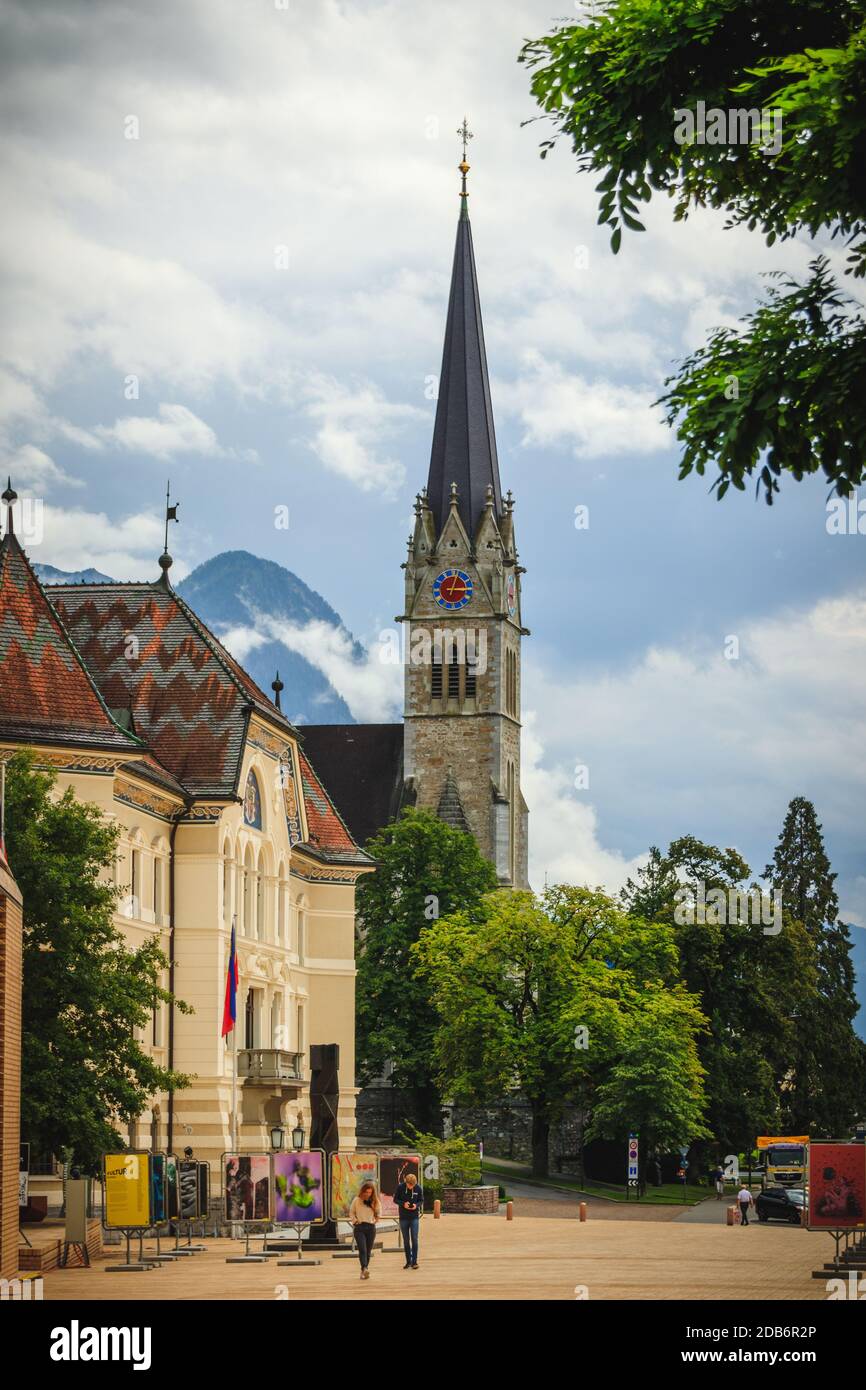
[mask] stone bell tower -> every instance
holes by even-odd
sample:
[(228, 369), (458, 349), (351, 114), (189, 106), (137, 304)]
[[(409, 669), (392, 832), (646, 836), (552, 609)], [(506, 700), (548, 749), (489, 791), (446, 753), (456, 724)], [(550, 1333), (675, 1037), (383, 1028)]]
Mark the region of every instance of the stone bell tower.
[(464, 121), (461, 201), (428, 482), (416, 500), (414, 529), (405, 564), (405, 609), (399, 620), (406, 623), (404, 770), (407, 798), (433, 810), (450, 825), (471, 831), (504, 886), (527, 887), (528, 812), (520, 788), (521, 637), (528, 634), (521, 620), (521, 575), (516, 547), (511, 493), (502, 498), (479, 296), (468, 209), (466, 143), (471, 136)]

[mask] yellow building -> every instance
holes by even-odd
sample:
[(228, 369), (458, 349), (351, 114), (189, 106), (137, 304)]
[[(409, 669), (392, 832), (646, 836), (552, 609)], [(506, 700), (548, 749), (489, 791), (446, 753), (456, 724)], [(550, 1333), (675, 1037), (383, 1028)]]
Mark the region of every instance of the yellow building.
[(340, 1048), (340, 1138), (343, 1148), (354, 1145), (354, 894), (357, 878), (373, 866), (349, 834), (304, 752), (300, 735), (279, 709), (279, 681), (270, 701), (171, 587), (169, 554), (160, 557), (161, 578), (149, 583), (72, 584), (43, 590), (14, 534), (14, 495), (9, 488), (0, 560), (0, 758), (27, 746), (82, 800), (94, 803), (121, 829), (115, 879), (122, 892), (117, 921), (131, 945), (156, 935), (170, 964), (163, 984), (195, 1010), (189, 1015), (165, 1007), (155, 1013), (145, 1045), (162, 1064), (195, 1077), (188, 1089), (156, 1097), (130, 1129), (131, 1146), (179, 1151), (187, 1145), (213, 1163), (232, 1146), (232, 1047), (220, 1036), (231, 928), (236, 920), (238, 959), (238, 1118), (241, 1149), (267, 1149), (270, 1126), (281, 1120), (290, 1130), (299, 1116), (310, 1137), (310, 1044), (337, 1043)]

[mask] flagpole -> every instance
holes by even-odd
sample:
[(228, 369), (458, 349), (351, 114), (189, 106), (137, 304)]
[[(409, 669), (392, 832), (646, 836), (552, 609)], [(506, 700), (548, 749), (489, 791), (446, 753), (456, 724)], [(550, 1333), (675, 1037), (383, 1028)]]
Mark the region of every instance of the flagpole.
[[(238, 1153), (239, 1138), (237, 1114), (237, 1085), (238, 1079), (237, 1056), (237, 1000), (235, 1006), (235, 1018), (233, 1022), (232, 1035), (232, 1134), (234, 1152)], [(236, 913), (233, 917), (233, 931), (236, 939)]]

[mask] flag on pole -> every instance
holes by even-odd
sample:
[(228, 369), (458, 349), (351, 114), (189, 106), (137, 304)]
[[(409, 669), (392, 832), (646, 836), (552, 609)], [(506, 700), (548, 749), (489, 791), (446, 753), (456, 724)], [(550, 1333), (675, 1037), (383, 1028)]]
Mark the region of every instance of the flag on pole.
[(236, 1020), (236, 1011), (237, 989), (239, 980), (236, 947), (235, 927), (234, 922), (232, 926), (230, 953), (228, 965), (225, 995), (224, 1010), (221, 1036), (224, 1037), (234, 1029)]

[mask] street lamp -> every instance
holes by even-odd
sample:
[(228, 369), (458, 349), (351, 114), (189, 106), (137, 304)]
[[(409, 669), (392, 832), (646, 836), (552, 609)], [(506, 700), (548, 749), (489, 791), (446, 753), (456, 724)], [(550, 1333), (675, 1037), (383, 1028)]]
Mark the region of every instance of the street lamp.
[(297, 1151), (304, 1149), (306, 1136), (305, 1131), (301, 1122), (301, 1118), (299, 1115), (298, 1122), (292, 1131), (292, 1138), (293, 1148)]
[(280, 1124), (275, 1124), (270, 1131), (270, 1137), (271, 1147), (274, 1152), (281, 1152), (284, 1146), (285, 1134), (284, 1127)]

